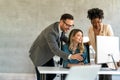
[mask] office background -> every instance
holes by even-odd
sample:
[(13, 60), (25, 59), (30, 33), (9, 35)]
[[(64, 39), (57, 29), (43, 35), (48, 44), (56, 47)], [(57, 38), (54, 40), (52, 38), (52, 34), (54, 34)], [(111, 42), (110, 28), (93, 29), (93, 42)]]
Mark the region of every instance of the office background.
[(120, 23), (120, 4), (119, 6), (120, 0), (0, 0), (0, 73), (34, 73), (34, 67), (30, 59), (29, 58), (29, 52), (28, 54), (29, 49), (33, 42), (43, 29), (49, 25), (50, 24), (56, 21), (59, 21), (60, 16), (64, 13), (68, 13), (72, 14), (75, 18), (75, 28), (79, 28), (83, 30), (85, 36), (87, 36), (87, 33), (90, 23), (89, 19), (87, 17), (87, 10), (91, 8), (97, 7), (103, 9), (105, 18), (103, 19), (103, 23), (107, 23), (111, 25), (115, 34), (115, 35), (120, 37), (120, 29), (119, 31)]

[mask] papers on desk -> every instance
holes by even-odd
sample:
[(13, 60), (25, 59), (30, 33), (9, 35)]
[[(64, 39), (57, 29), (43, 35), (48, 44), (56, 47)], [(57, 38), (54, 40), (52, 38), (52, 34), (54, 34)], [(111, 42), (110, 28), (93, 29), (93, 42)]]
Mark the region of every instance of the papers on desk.
[(99, 72), (101, 65), (86, 65), (84, 66), (75, 66), (71, 67), (69, 73), (66, 78), (66, 80), (81, 80), (79, 79), (84, 80), (95, 80), (98, 72)]

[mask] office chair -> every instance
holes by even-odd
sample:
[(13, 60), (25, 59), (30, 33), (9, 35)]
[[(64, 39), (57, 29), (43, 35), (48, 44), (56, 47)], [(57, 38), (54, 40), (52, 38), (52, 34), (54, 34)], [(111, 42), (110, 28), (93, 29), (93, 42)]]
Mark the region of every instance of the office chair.
[(87, 51), (87, 58), (89, 64), (90, 62), (90, 55), (89, 44), (88, 43), (84, 43), (85, 47), (86, 45)]

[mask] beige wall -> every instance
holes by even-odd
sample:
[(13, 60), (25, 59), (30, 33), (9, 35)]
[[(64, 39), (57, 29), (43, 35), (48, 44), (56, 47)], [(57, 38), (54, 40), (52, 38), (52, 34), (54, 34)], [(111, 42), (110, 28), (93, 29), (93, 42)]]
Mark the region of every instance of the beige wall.
[(105, 14), (105, 18), (104, 18), (103, 22), (111, 24), (115, 33), (115, 35), (120, 37), (119, 25), (120, 19), (120, 4), (119, 6), (120, 0), (62, 0), (64, 1), (58, 0), (0, 0), (0, 72), (17, 72), (15, 73), (22, 72), (27, 72), (29, 73), (34, 72), (34, 67), (32, 64), (32, 63), (29, 58), (29, 52), (28, 54), (29, 49), (32, 44), (32, 43), (41, 31), (50, 24), (56, 21), (59, 21), (61, 14), (66, 13), (70, 13), (75, 16), (75, 28), (79, 28), (83, 30), (86, 37), (87, 35), (88, 26), (90, 25), (90, 21), (87, 18), (87, 10), (90, 8), (97, 7), (103, 9)]

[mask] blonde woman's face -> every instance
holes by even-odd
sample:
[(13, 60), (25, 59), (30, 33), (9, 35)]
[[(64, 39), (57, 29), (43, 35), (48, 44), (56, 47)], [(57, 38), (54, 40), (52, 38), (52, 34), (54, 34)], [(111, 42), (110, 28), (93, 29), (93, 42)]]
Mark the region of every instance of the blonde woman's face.
[(82, 43), (83, 39), (83, 35), (80, 31), (76, 33), (74, 37), (73, 35), (73, 38), (72, 38), (74, 42), (78, 43)]

